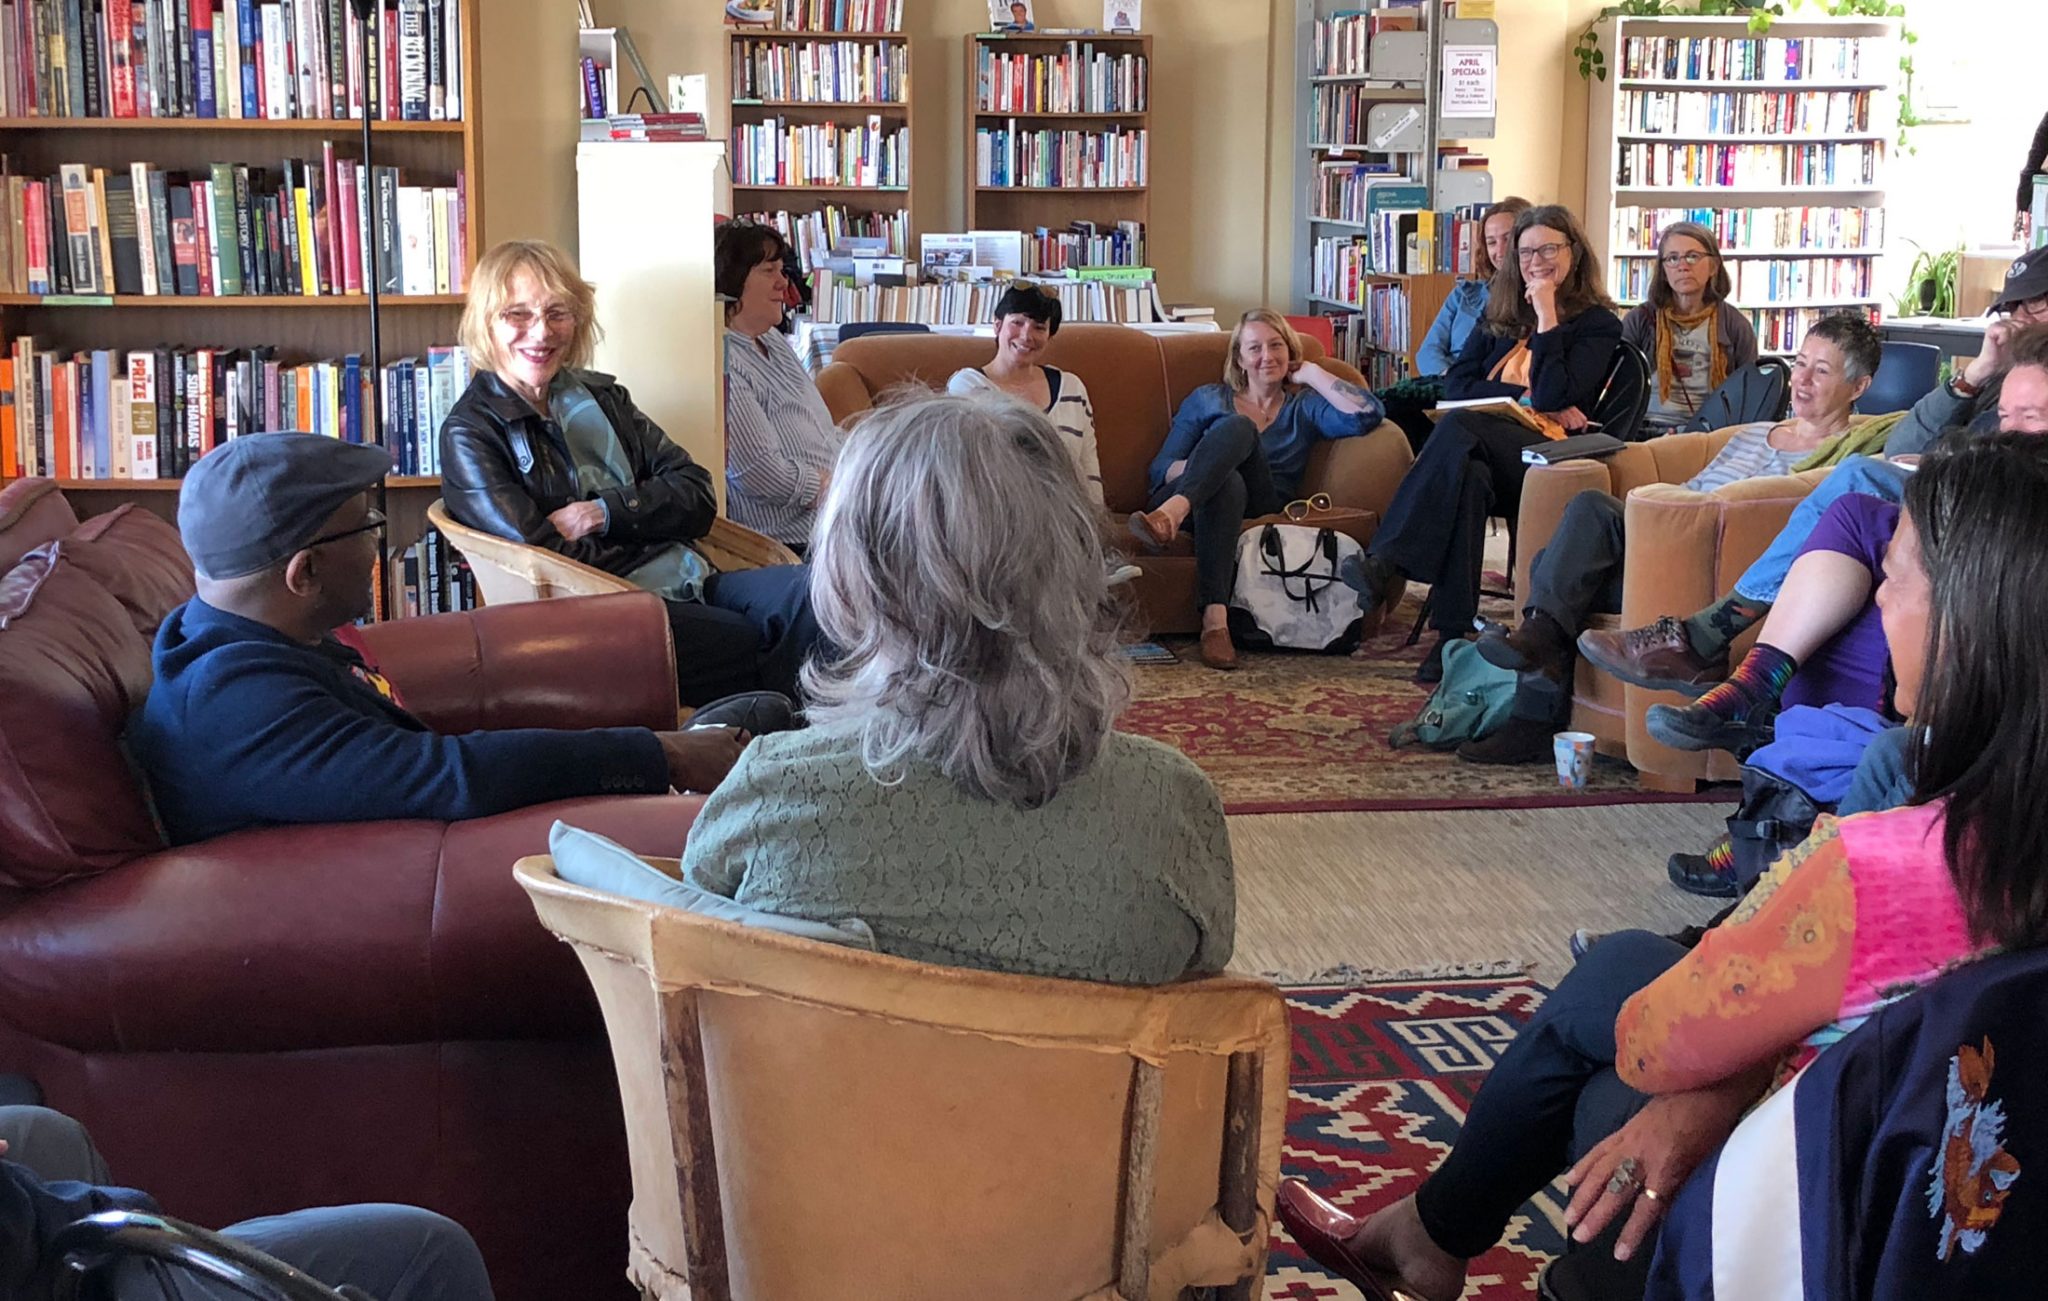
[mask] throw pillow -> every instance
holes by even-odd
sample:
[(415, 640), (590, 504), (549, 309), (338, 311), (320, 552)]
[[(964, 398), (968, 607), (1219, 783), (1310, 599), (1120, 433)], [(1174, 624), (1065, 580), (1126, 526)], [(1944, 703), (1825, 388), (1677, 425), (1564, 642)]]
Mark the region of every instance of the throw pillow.
[(141, 634), (151, 640), (167, 615), (194, 595), (193, 570), (175, 526), (131, 502), (111, 512), (88, 519), (58, 543), (63, 555), (120, 601)]
[(844, 945), (874, 951), (877, 947), (872, 931), (863, 920), (852, 918), (821, 922), (784, 916), (744, 906), (729, 898), (699, 888), (679, 878), (679, 859), (648, 860), (604, 836), (557, 821), (551, 829), (549, 843), (558, 876), (569, 883), (645, 902), (684, 910), (715, 920), (757, 927), (812, 941)]

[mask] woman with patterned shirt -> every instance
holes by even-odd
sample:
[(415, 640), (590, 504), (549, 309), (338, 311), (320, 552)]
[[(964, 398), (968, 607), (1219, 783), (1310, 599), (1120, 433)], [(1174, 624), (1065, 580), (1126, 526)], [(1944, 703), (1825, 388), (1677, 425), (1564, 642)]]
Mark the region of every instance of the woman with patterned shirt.
[(1768, 872), (1743, 908), (1689, 952), (1665, 937), (1627, 931), (1596, 943), (1510, 1047), (1481, 1090), (1452, 1152), (1412, 1196), (1361, 1220), (1346, 1215), (1296, 1180), (1282, 1184), (1280, 1216), (1309, 1253), (1377, 1299), (1398, 1285), (1425, 1301), (1451, 1301), (1463, 1288), (1467, 1261), (1498, 1241), (1518, 1207), (1563, 1171), (1576, 1191), (1565, 1220), (1584, 1243), (1625, 1217), (1614, 1256), (1635, 1256), (1677, 1190), (1775, 1080), (1805, 1064), (1879, 1008), (1990, 952), (2048, 943), (2048, 820), (2034, 783), (2048, 761), (2048, 661), (2038, 651), (2048, 633), (2048, 532), (2015, 526), (2048, 513), (2048, 443), (2005, 435), (1929, 459), (1910, 483), (1879, 598), (1901, 700), (1915, 719), (1914, 801), (1906, 807), (1820, 823), (1812, 839)]

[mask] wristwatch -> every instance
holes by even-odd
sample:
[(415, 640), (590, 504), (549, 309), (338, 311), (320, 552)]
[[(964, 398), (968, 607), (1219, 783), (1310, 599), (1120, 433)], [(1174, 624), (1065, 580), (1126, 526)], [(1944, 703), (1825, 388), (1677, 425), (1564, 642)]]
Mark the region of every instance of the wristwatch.
[(1959, 399), (1967, 400), (1976, 397), (1981, 391), (1981, 387), (1968, 382), (1964, 377), (1963, 373), (1959, 370), (1951, 376), (1948, 382), (1948, 387), (1951, 395)]

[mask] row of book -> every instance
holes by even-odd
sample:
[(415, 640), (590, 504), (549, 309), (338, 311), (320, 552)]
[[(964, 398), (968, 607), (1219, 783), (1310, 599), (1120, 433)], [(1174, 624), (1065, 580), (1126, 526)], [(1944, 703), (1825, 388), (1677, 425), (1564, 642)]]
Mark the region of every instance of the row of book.
[[(1371, 311), (1334, 313), (1329, 316), (1333, 337), (1332, 355), (1358, 369), (1370, 388), (1382, 389), (1408, 377), (1410, 370), (1401, 340), (1407, 336), (1384, 333), (1395, 323), (1392, 318)], [(1399, 313), (1401, 328), (1405, 330), (1408, 310), (1406, 289), (1398, 285), (1375, 285), (1372, 291), (1375, 297), (1383, 295), (1388, 299), (1386, 310)]]
[(1882, 156), (1882, 146), (1878, 142), (1774, 144), (1709, 143), (1671, 144), (1635, 142), (1617, 148), (1616, 184), (1621, 187), (1697, 185), (1772, 186), (1872, 185)]
[(1620, 75), (1624, 78), (1749, 81), (1795, 81), (1834, 78), (1863, 79), (1866, 56), (1877, 80), (1876, 40), (1860, 37), (1740, 38), (1632, 36), (1622, 42)]
[(1712, 231), (1725, 252), (1844, 251), (1878, 251), (1884, 243), (1884, 209), (1859, 207), (1781, 207), (1681, 208), (1619, 207), (1614, 212), (1615, 247), (1629, 252), (1653, 252), (1658, 246), (1659, 232), (1672, 223), (1683, 221), (1697, 223)]
[(1826, 317), (1848, 313), (1864, 317), (1874, 325), (1879, 324), (1879, 313), (1875, 307), (1861, 306), (1801, 308), (1748, 308), (1743, 311), (1756, 331), (1759, 349), (1763, 352), (1789, 354), (1796, 351), (1812, 326)]
[[(49, 351), (20, 336), (0, 360), (0, 476), (43, 475), (61, 479), (180, 479), (197, 459), (243, 433), (298, 429), (357, 443), (376, 441), (367, 415), (376, 410), (372, 375), (361, 354), (292, 364), (280, 360), (276, 348)], [(465, 351), (451, 346), (431, 348), (426, 359), (406, 358), (384, 366), (384, 434), (397, 474), (438, 474), (438, 429), (472, 378)]]
[(361, 119), (367, 100), (365, 55), (377, 68), (377, 118), (410, 121), (460, 120), (464, 109), (460, 0), (378, 0), (367, 49), (349, 0), (10, 0), (0, 7), (0, 94), (7, 116), (238, 119)]
[(731, 83), (733, 100), (779, 101), (815, 103), (902, 103), (908, 96), (908, 46), (899, 42), (738, 40), (731, 44)]
[(904, 124), (886, 128), (880, 115), (870, 115), (864, 124), (803, 123), (775, 115), (757, 124), (735, 124), (733, 131), (732, 182), (737, 185), (900, 187), (909, 185), (909, 129)]
[(1316, 21), (1312, 32), (1311, 66), (1317, 76), (1364, 76), (1370, 73), (1369, 59), (1371, 38), (1385, 31), (1416, 30), (1420, 27), (1420, 4), (1400, 3), (1382, 5), (1374, 9), (1348, 11)]
[(776, 28), (787, 31), (825, 32), (900, 33), (903, 29), (903, 0), (778, 0), (773, 9)]
[(1129, 130), (1119, 126), (1099, 131), (1073, 130), (1019, 130), (1014, 119), (1005, 127), (976, 129), (976, 184), (983, 187), (1088, 188), (1142, 187), (1148, 184), (1149, 132), (1143, 128)]
[(393, 559), (399, 575), (397, 616), (404, 617), (460, 612), (478, 608), (479, 602), (474, 574), (466, 559), (435, 530), (429, 530), (423, 539)]
[[(1871, 297), (1873, 290), (1873, 258), (1867, 256), (1830, 258), (1745, 259), (1728, 262), (1725, 267), (1732, 281), (1731, 302), (1754, 303), (1789, 300), (1854, 302)], [(1656, 260), (1646, 257), (1615, 258), (1612, 269), (1612, 291), (1619, 300), (1638, 301), (1646, 296), (1657, 272)]]
[[(819, 276), (814, 287), (812, 319), (821, 325), (872, 321), (917, 322), (934, 325), (991, 325), (994, 305), (1008, 286), (1008, 280), (948, 281), (906, 285), (854, 284), (849, 277)], [(1154, 280), (1123, 284), (1099, 278), (1032, 278), (1034, 283), (1059, 298), (1065, 322), (1148, 323), (1165, 319)]]
[(1147, 111), (1149, 100), (1149, 70), (1147, 57), (1135, 53), (1111, 54), (1085, 42), (1068, 42), (1059, 54), (1018, 54), (999, 51), (985, 44), (977, 45), (977, 109), (983, 112), (1054, 113), (1138, 113)]
[(1364, 235), (1319, 237), (1313, 244), (1310, 265), (1310, 293), (1316, 298), (1362, 310), (1367, 301), (1368, 288), (1374, 276), (1398, 273), (1398, 265), (1385, 272), (1376, 265), (1374, 243)]
[(1870, 128), (1870, 91), (1685, 91), (1628, 89), (1620, 92), (1617, 112), (1621, 130), (1665, 134), (1834, 134), (1867, 132)]
[(1041, 226), (1026, 234), (1022, 255), (1022, 270), (1028, 274), (1064, 272), (1084, 268), (1119, 267), (1137, 268), (1146, 266), (1146, 244), (1143, 222), (1124, 220), (1108, 226), (1089, 221), (1075, 221), (1064, 232)]
[(910, 216), (906, 210), (872, 212), (846, 208), (838, 204), (826, 204), (814, 210), (793, 213), (786, 209), (741, 214), (739, 219), (774, 226), (799, 255), (805, 271), (814, 271), (831, 251), (851, 237), (883, 238), (887, 252), (894, 257), (907, 257)]
[(1318, 143), (1350, 146), (1355, 148), (1384, 151), (1392, 139), (1376, 141), (1369, 138), (1367, 116), (1375, 105), (1388, 102), (1372, 89), (1355, 83), (1312, 85), (1309, 123), (1310, 139)]
[(363, 293), (373, 251), (383, 293), (419, 295), (463, 292), (467, 262), (466, 187), (460, 171), (453, 186), (404, 185), (398, 168), (374, 168), (336, 154), (330, 141), (318, 159), (285, 159), (274, 174), (266, 168), (216, 162), (203, 172), (168, 172), (139, 161), (122, 170), (67, 163), (47, 178), (0, 173), (0, 293), (169, 296), (318, 295)]

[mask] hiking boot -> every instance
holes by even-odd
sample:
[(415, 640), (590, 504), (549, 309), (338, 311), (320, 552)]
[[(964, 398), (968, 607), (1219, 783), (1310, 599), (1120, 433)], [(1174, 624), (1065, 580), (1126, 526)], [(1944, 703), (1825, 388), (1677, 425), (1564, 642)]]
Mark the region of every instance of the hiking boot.
[(1756, 710), (1731, 718), (1699, 705), (1683, 706), (1657, 704), (1649, 707), (1645, 716), (1646, 729), (1654, 740), (1675, 749), (1694, 752), (1724, 750), (1741, 758), (1768, 741), (1771, 733), (1771, 711)]
[(1578, 639), (1579, 652), (1601, 670), (1622, 681), (1650, 689), (1674, 691), (1694, 699), (1727, 677), (1730, 670), (1726, 654), (1710, 660), (1693, 651), (1681, 620), (1666, 615), (1647, 627), (1625, 630), (1587, 630)]
[(1733, 899), (1739, 897), (1741, 892), (1732, 872), (1720, 870), (1710, 860), (1708, 855), (1673, 853), (1667, 861), (1667, 874), (1672, 884), (1686, 893), (1704, 897)]
[(1483, 659), (1496, 667), (1513, 671), (1536, 671), (1555, 681), (1562, 681), (1569, 666), (1571, 643), (1562, 626), (1548, 614), (1538, 611), (1527, 616), (1519, 627), (1511, 631), (1496, 623), (1487, 624), (1476, 641), (1475, 648)]
[(1544, 720), (1510, 717), (1485, 737), (1464, 742), (1455, 751), (1457, 758), (1470, 763), (1493, 765), (1527, 764), (1552, 759), (1554, 728)]
[(1361, 613), (1368, 616), (1387, 602), (1388, 595), (1400, 578), (1399, 572), (1393, 564), (1377, 556), (1362, 552), (1344, 558), (1339, 567), (1338, 576), (1343, 583), (1357, 594)]

